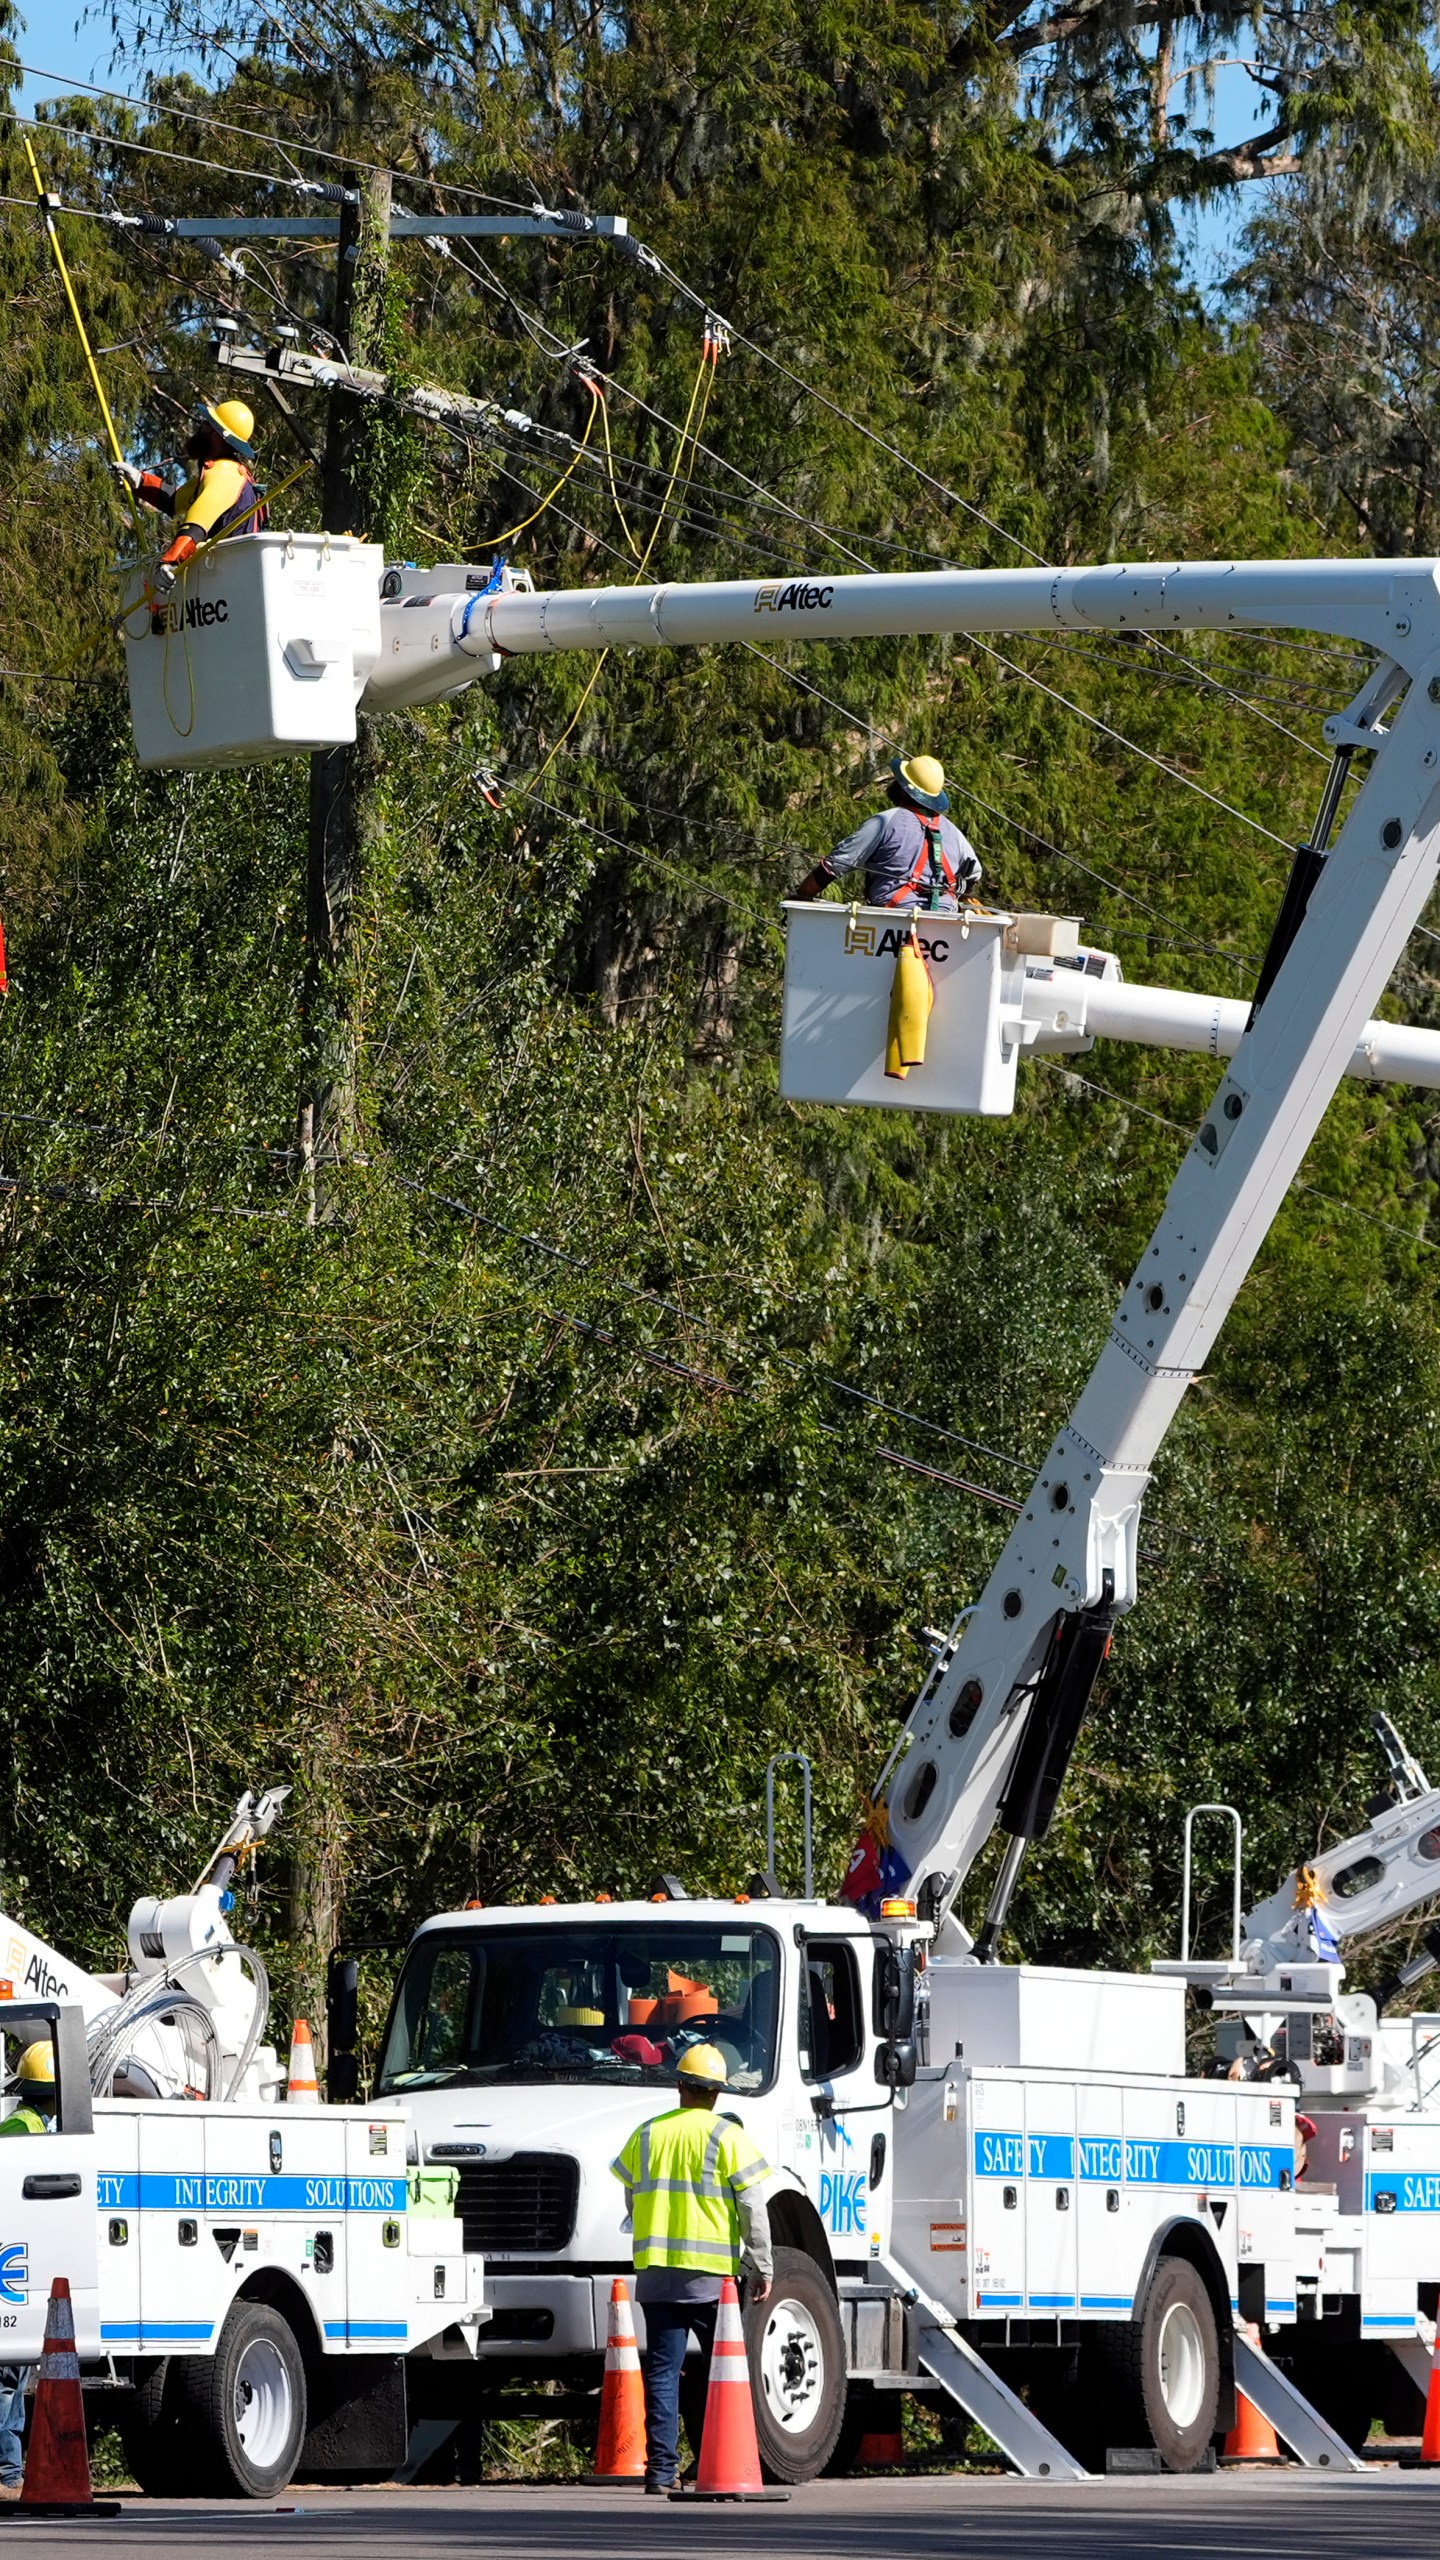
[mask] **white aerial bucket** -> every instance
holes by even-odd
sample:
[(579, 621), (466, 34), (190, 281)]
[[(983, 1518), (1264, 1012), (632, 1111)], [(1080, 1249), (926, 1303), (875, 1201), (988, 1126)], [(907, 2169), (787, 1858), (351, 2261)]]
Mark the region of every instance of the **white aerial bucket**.
[(382, 550), (351, 537), (299, 532), (271, 532), (225, 539), (193, 561), (172, 589), (165, 633), (153, 634), (139, 570), (126, 583), (124, 625), (132, 727), (138, 762), (148, 768), (207, 768), (240, 765), (349, 744), (356, 738), (355, 704), (379, 653), (379, 583), (385, 567)]
[(1026, 952), (1075, 946), (1071, 926), (1066, 947), (1054, 937), (1065, 921), (973, 912), (958, 916), (921, 913), (914, 919), (935, 987), (924, 1060), (902, 1080), (885, 1074), (887, 1030), (897, 959), (912, 919), (895, 911), (822, 902), (788, 904), (780, 1089), (786, 1099), (899, 1110), (1001, 1116), (1013, 1111), (1019, 1051), (1038, 1026), (1022, 1022)]

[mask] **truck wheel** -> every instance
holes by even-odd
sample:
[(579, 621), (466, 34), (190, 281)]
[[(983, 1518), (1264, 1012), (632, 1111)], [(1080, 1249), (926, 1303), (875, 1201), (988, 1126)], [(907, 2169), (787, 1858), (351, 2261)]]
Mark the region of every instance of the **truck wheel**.
[(809, 2481), (820, 2475), (836, 2446), (846, 2408), (846, 2367), (843, 2337), (834, 2295), (816, 2262), (799, 2250), (776, 2248), (772, 2288), (764, 2302), (748, 2302), (744, 2319), (761, 2468), (767, 2480), (788, 2485)]
[(1216, 2427), (1220, 2381), (1220, 2354), (1213, 2307), (1203, 2278), (1187, 2260), (1163, 2255), (1156, 2266), (1140, 2319), (1107, 2330), (1096, 2361), (1109, 2368), (1103, 2379), (1110, 2387), (1096, 2397), (1105, 2414), (1105, 2441), (1114, 2446), (1155, 2445), (1167, 2470), (1183, 2473), (1196, 2469), (1210, 2445)]
[(172, 2499), (196, 2494), (186, 2433), (179, 2416), (178, 2370), (170, 2359), (152, 2362), (129, 2393), (117, 2395), (116, 2427), (130, 2476), (145, 2495)]
[(242, 2299), (233, 2303), (222, 2328), (213, 2359), (187, 2358), (183, 2367), (184, 2414), (191, 2433), (191, 2460), (200, 2495), (266, 2498), (288, 2485), (299, 2459), (307, 2424), (306, 2378), (300, 2347), (286, 2320), (267, 2305)]

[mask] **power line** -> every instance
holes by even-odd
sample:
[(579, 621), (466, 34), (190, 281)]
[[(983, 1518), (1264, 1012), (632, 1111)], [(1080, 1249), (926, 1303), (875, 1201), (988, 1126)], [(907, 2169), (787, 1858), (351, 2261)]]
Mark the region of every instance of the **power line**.
[[(198, 112), (42, 68), (16, 59), (15, 67), (32, 78), (55, 80), (66, 95), (79, 92), (132, 106), (157, 119), (189, 123), (265, 146), (287, 159), (294, 151), (368, 176), (387, 175), (412, 189), (435, 188), (436, 181), (303, 141), (283, 144), (272, 134), (230, 124)], [(461, 182), (443, 181), (449, 192), (508, 211), (532, 213), (537, 206), (490, 194)], [(264, 184), (286, 184), (286, 175), (270, 178), (266, 173), (235, 170), (231, 164), (219, 164), (231, 175)], [(187, 163), (214, 173), (217, 164), (192, 158)], [(44, 130), (59, 131), (67, 129), (46, 123)]]
[[(1361, 1205), (1327, 1193), (1296, 1176), (1291, 1188), (1327, 1206), (1359, 1219), (1380, 1231), (1431, 1252), (1440, 1251), (1440, 1247), (1424, 1234), (1382, 1218)], [(1053, 1055), (1042, 1054), (1037, 1062), (1073, 1080), (1091, 1092), (1190, 1141), (1194, 1131), (1088, 1077)]]
[(1293, 845), (1195, 780), (1144, 748), (1063, 694), (975, 633), (966, 634), (966, 646), (974, 646), (1047, 695), (1054, 702), (1136, 756), (1290, 854), (1294, 851)]
[[(720, 1329), (658, 1293), (641, 1288), (531, 1231), (523, 1230), (450, 1194), (398, 1172), (393, 1177), (400, 1187), (416, 1196), (432, 1199), (468, 1221), (501, 1234), (552, 1261), (575, 1270), (624, 1296), (721, 1345), (733, 1359), (756, 1356)], [(808, 1387), (818, 1384), (893, 1421), (903, 1421), (942, 1440), (1031, 1476), (1035, 1472), (1026, 1461), (994, 1448), (927, 1417), (896, 1406), (828, 1373), (809, 1370), (805, 1364), (771, 1347), (760, 1354)], [(750, 1392), (731, 1383), (731, 1393)]]

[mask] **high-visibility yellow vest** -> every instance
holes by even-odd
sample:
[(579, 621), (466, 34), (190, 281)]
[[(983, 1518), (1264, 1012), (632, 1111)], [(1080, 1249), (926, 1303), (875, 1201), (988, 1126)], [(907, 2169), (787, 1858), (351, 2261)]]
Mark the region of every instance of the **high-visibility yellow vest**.
[(611, 2166), (632, 2192), (634, 2265), (638, 2273), (659, 2267), (733, 2277), (738, 2273), (742, 2228), (736, 2198), (770, 2174), (768, 2164), (745, 2128), (704, 2108), (681, 2108), (639, 2126)]

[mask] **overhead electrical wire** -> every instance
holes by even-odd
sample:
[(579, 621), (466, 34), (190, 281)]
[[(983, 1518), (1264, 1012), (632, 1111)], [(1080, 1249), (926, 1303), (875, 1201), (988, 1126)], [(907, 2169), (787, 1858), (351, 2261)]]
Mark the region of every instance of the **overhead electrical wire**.
[[(970, 515), (1000, 537), (1008, 541), (1038, 565), (1046, 565), (1039, 554), (983, 510), (978, 509), (907, 456), (887, 439), (880, 436), (827, 394), (807, 382), (779, 359), (727, 323), (735, 342), (774, 367), (788, 380), (814, 398), (834, 415), (842, 419), (892, 457), (898, 460), (927, 486)], [(1287, 841), (1244, 812), (1237, 809), (1218, 795), (1210, 792), (1192, 776), (1187, 775), (1141, 746), (1112, 725), (1103, 721), (1053, 688), (1048, 687), (1033, 671), (1022, 666), (974, 635), (970, 635), (978, 645), (1001, 664), (1006, 666), (1023, 681), (1036, 685), (1065, 710), (1095, 727), (1100, 733), (1110, 736), (1115, 742), (1142, 759), (1183, 787), (1194, 791), (1227, 814), (1265, 836), (1270, 841), (1288, 849)], [(1269, 725), (1278, 728), (1312, 753), (1319, 754), (1324, 752), (1310, 746), (1260, 708), (1226, 686), (1208, 670), (1199, 667), (1171, 649), (1152, 634), (1145, 637), (1191, 672), (1202, 686), (1215, 692)], [(763, 485), (750, 480), (749, 475), (736, 474), (748, 487), (752, 496), (760, 498), (762, 502), (781, 510), (794, 522), (815, 533), (863, 569), (869, 571), (872, 565), (850, 547), (833, 529), (804, 516), (800, 510), (791, 509), (776, 493), (765, 490)], [(153, 153), (149, 146), (131, 145), (127, 138), (89, 135), (80, 129), (63, 127), (47, 123), (41, 130), (68, 133), (78, 140), (92, 144), (114, 141), (124, 147), (145, 150), (149, 156), (161, 156), (178, 159), (190, 157), (186, 155)], [(655, 260), (656, 268), (686, 299), (706, 313), (708, 330), (710, 305), (661, 261)], [(137, 100), (125, 93), (105, 89), (96, 84), (78, 84), (97, 95), (119, 97), (126, 103), (136, 105), (148, 105), (151, 113), (161, 114), (168, 111), (154, 103)], [(698, 423), (690, 458), (692, 468), (695, 452), (702, 451), (719, 467), (735, 472), (735, 466), (729, 464), (724, 457), (714, 453), (700, 443)], [(637, 400), (637, 405), (658, 419), (661, 414), (654, 411), (636, 395), (630, 393), (627, 386), (614, 381), (612, 377), (601, 377), (606, 391), (613, 386), (625, 397)], [(230, 128), (222, 126), (218, 119), (204, 119), (196, 115), (186, 115), (189, 121), (213, 124), (217, 130), (228, 130), (240, 137), (252, 140), (260, 138), (241, 127)], [(524, 318), (523, 308), (512, 294), (496, 280), (488, 277), (487, 269), (487, 279), (511, 308)], [(252, 174), (259, 175), (265, 184), (308, 184), (287, 176), (271, 180), (260, 173), (232, 172), (237, 178)], [(288, 317), (298, 317), (273, 285), (269, 289), (277, 305), (286, 311)], [(832, 707), (841, 708), (833, 703), (833, 698), (824, 695), (819, 688), (806, 685), (805, 689), (811, 691)], [(531, 517), (500, 540), (513, 539), (516, 533), (526, 530)], [(450, 191), (470, 194), (479, 197), (481, 190), (458, 188)], [(467, 259), (454, 260), (465, 271), (474, 273)], [(869, 736), (877, 734), (872, 723), (861, 721)], [(551, 338), (553, 348), (558, 351), (560, 344), (551, 331), (544, 334)], [(556, 484), (556, 493), (570, 475), (569, 469)], [(593, 425), (593, 410), (582, 445), (587, 442), (590, 429)], [(375, 170), (381, 164), (357, 163), (352, 164)], [(885, 549), (914, 547), (893, 545), (886, 541), (882, 544)], [(544, 512), (547, 501), (543, 501), (535, 512), (536, 516)], [(562, 740), (552, 752), (551, 761), (559, 750)], [(575, 467), (578, 456), (572, 456), (571, 470)], [(321, 154), (326, 157), (341, 158), (345, 155)], [(682, 433), (689, 433), (689, 418)], [(404, 177), (405, 173), (391, 171), (392, 175)], [(210, 166), (197, 160), (191, 165)], [(608, 446), (608, 418), (606, 424), (606, 441)], [(613, 488), (613, 458), (610, 467)], [(770, 664), (778, 666), (780, 662), (771, 659)], [(486, 197), (487, 201), (506, 201)], [(692, 396), (691, 410), (693, 415), (694, 401)], [(423, 184), (428, 182), (421, 180), (414, 183)], [(794, 671), (781, 670), (789, 675)], [(286, 146), (275, 146), (284, 150)], [(603, 390), (600, 395), (603, 402)]]
[[(532, 1231), (524, 1230), (437, 1187), (397, 1172), (394, 1177), (399, 1187), (417, 1197), (429, 1199), (471, 1224), (502, 1234), (547, 1259), (599, 1280), (600, 1286), (665, 1315), (683, 1327), (721, 1345), (734, 1358), (753, 1358), (757, 1355), (707, 1320), (695, 1317), (675, 1301), (628, 1282)], [(1027, 1462), (871, 1394), (827, 1372), (812, 1372), (796, 1358), (767, 1345), (758, 1356), (809, 1386), (820, 1385), (892, 1421), (903, 1421), (950, 1443), (1030, 1475), (1034, 1472)], [(1021, 1506), (988, 1488), (968, 1485), (964, 1488), (1013, 1511)], [(729, 1393), (746, 1395), (755, 1391), (725, 1380)]]
[[(736, 343), (776, 368), (789, 381), (812, 397), (833, 414), (853, 427), (881, 450), (900, 462), (927, 486), (984, 525), (1000, 538), (1009, 542), (1037, 566), (1050, 566), (1039, 554), (982, 510), (977, 508), (904, 454), (886, 438), (880, 436), (814, 385), (806, 383), (803, 378), (728, 322), (724, 323)], [(970, 640), (1008, 667), (1023, 680), (1049, 692), (1057, 703), (1075, 716), (1084, 719), (1182, 786), (1195, 792), (1215, 806), (1289, 851), (1287, 840), (1277, 836), (1259, 821), (1238, 810), (1195, 780), (1138, 745), (1121, 731), (1103, 722), (1043, 683), (1036, 675), (974, 635), (967, 635)], [(65, 127), (47, 121), (43, 124), (20, 116), (15, 109), (7, 111), (18, 124), (31, 123), (36, 130), (62, 134), (93, 147), (113, 144), (117, 147), (141, 152), (148, 156), (180, 161), (189, 165), (213, 167), (188, 155), (159, 151), (150, 146), (136, 144), (123, 137), (88, 134), (84, 129)], [(831, 528), (826, 527), (798, 511), (786, 507), (785, 511), (797, 522), (814, 532), (863, 571), (873, 574), (873, 563), (867, 560)], [(693, 304), (708, 315), (712, 307), (661, 261), (656, 259), (657, 270)], [(1206, 677), (1206, 673), (1153, 634), (1148, 636), (1154, 645), (1205, 680), (1216, 682)], [(1217, 682), (1216, 690), (1264, 720), (1269, 717)], [(697, 449), (722, 468), (734, 469), (724, 458), (699, 442), (697, 429)], [(753, 487), (775, 504), (786, 506), (776, 493), (763, 490), (763, 484), (751, 483)], [(272, 288), (273, 297), (290, 319), (297, 316), (284, 301), (282, 296)], [(94, 95), (123, 97), (127, 94), (94, 87)], [(634, 397), (624, 385), (615, 384), (623, 396)], [(468, 271), (469, 261), (456, 259), (452, 262)], [(228, 173), (239, 179), (250, 174), (232, 169)], [(159, 115), (167, 111), (152, 104), (149, 111)], [(480, 191), (457, 188), (451, 192), (476, 194)], [(262, 183), (286, 183), (283, 179), (268, 180), (262, 174)], [(505, 298), (518, 309), (513, 297), (506, 293)], [(603, 377), (607, 389), (613, 377)], [(377, 169), (380, 164), (357, 164)], [(747, 482), (750, 475), (737, 474)], [(128, 98), (127, 103), (143, 103)], [(388, 172), (393, 175), (404, 175), (397, 172)]]
[[(56, 80), (67, 94), (77, 91), (132, 106), (158, 118), (168, 117), (269, 147), (287, 160), (298, 152), (371, 175), (384, 175), (411, 188), (464, 196), (514, 213), (544, 212), (543, 204), (495, 195), (463, 181), (401, 170), (390, 164), (368, 161), (307, 142), (282, 143), (275, 135), (225, 121), (154, 98), (142, 98), (109, 86), (85, 81), (21, 62), (18, 67), (30, 76)], [(735, 344), (744, 348), (916, 476), (938, 496), (963, 511), (1038, 567), (1053, 565), (1005, 525), (935, 476), (894, 444), (727, 320), (724, 324)], [(311, 185), (292, 172), (271, 175), (204, 160), (195, 155), (151, 153), (179, 160), (213, 174), (217, 166), (238, 180), (252, 179), (263, 185)], [(714, 306), (653, 251), (645, 250), (645, 260), (672, 288), (708, 317)], [(43, 130), (66, 133), (83, 142), (113, 142), (118, 148), (145, 149), (123, 137), (90, 135), (82, 129), (61, 127), (47, 122)], [(530, 325), (522, 305), (500, 281), (486, 274), (493, 289)], [(1154, 633), (1144, 637), (1186, 666), (1193, 665)], [(417, 72), (412, 75), (452, 97), (445, 85)], [(1193, 669), (1203, 682), (1216, 682), (1202, 668)], [(1255, 707), (1233, 693), (1229, 697), (1249, 710)], [(914, 553), (915, 547), (885, 543), (882, 547), (907, 549)], [(549, 331), (553, 352), (562, 344)], [(1278, 635), (1250, 635), (1265, 637), (1284, 646)], [(18, 121), (24, 121), (13, 108), (6, 111)], [(637, 397), (616, 384), (625, 397)], [(793, 511), (801, 522), (812, 523)], [(784, 504), (772, 495), (771, 503)], [(938, 561), (943, 555), (927, 554)]]
[[(459, 181), (437, 182), (421, 173), (407, 172), (301, 140), (283, 144), (271, 133), (228, 123), (194, 110), (136, 95), (16, 60), (16, 67), (31, 78), (54, 79), (63, 94), (83, 93), (137, 108), (153, 117), (192, 124), (266, 146), (286, 158), (298, 153), (369, 176), (388, 176), (411, 188), (433, 190), (441, 182), (449, 192), (507, 211), (528, 214), (545, 209), (536, 204), (494, 195)], [(259, 183), (288, 183), (284, 172), (269, 180), (264, 172), (251, 172), (195, 157), (189, 163), (213, 175), (219, 170), (238, 178), (255, 177)]]
[[(1430, 1253), (1440, 1251), (1440, 1245), (1426, 1235), (1384, 1218), (1360, 1204), (1330, 1194), (1297, 1176), (1289, 1188), (1341, 1213), (1360, 1220), (1383, 1232)], [(1069, 1078), (1097, 1096), (1193, 1143), (1194, 1131), (1130, 1097), (1105, 1086), (1071, 1066), (1064, 1058), (1043, 1053), (1037, 1062)]]

